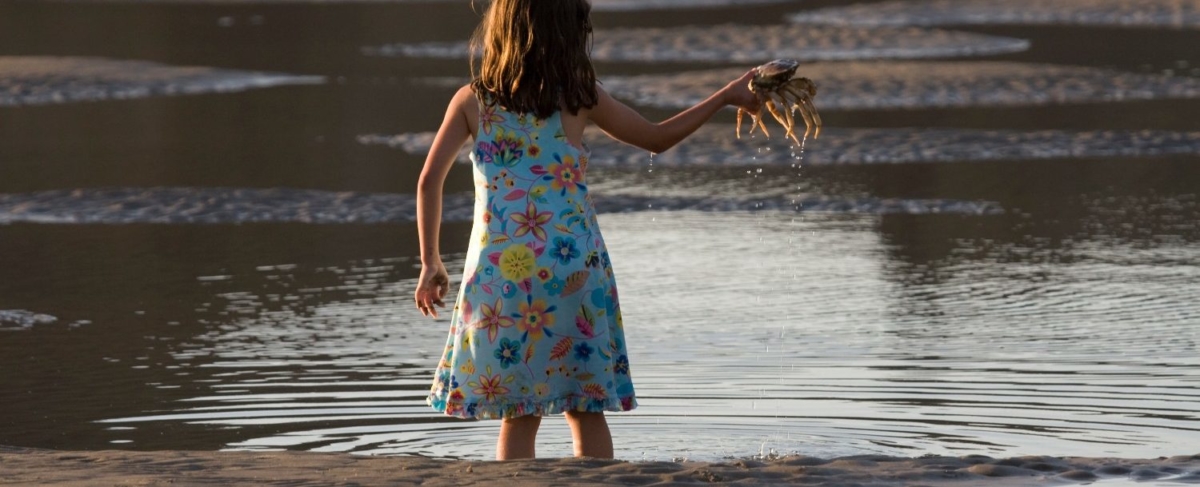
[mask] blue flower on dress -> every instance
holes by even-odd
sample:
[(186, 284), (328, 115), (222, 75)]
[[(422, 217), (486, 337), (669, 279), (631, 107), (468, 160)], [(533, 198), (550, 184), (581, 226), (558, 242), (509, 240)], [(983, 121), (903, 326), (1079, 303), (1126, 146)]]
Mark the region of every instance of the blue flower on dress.
[(517, 363), (520, 355), (520, 342), (510, 340), (507, 338), (501, 338), (499, 346), (494, 352), (495, 358), (500, 361), (500, 365), (502, 369), (506, 369), (510, 365)]
[(579, 257), (580, 253), (573, 238), (563, 237), (555, 237), (554, 242), (554, 247), (551, 253), (562, 264), (566, 265), (573, 259)]
[(565, 281), (562, 278), (554, 277), (549, 280), (543, 284), (543, 288), (547, 291), (549, 295), (554, 296), (560, 295), (565, 285)]
[(626, 355), (622, 354), (617, 359), (616, 364), (614, 368), (615, 372), (622, 375), (629, 375), (629, 363), (628, 359)]
[(594, 349), (585, 342), (581, 342), (574, 347), (574, 355), (576, 359), (582, 361), (586, 362), (590, 360), (590, 355), (593, 353)]

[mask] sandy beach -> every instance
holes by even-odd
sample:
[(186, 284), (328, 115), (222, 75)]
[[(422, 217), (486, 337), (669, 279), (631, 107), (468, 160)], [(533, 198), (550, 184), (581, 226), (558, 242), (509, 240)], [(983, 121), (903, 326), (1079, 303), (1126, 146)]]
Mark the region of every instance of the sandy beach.
[(860, 456), (826, 459), (804, 456), (790, 456), (766, 461), (732, 460), (716, 463), (690, 462), (632, 462), (613, 460), (563, 458), (500, 462), (439, 460), (419, 457), (380, 457), (300, 452), (116, 451), (64, 451), (4, 447), (0, 449), (0, 465), (5, 474), (0, 485), (50, 485), (73, 486), (96, 485), (353, 485), (357, 486), (400, 485), (451, 486), (500, 485), (554, 486), (559, 485), (678, 485), (701, 484), (871, 486), (1011, 486), (1083, 484), (1100, 480), (1153, 481), (1193, 484), (1200, 483), (1200, 454), (1156, 459), (1073, 458), (1036, 456), (999, 459), (976, 455), (960, 457), (929, 456), (914, 458), (878, 456)]

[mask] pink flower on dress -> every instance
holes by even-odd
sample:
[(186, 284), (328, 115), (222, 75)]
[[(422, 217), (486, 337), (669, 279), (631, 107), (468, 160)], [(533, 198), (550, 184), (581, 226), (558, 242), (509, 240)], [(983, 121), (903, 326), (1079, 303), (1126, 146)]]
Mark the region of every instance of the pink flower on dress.
[(500, 374), (496, 374), (489, 377), (481, 374), (478, 378), (478, 386), (471, 391), (474, 393), (483, 396), (486, 401), (490, 402), (494, 402), (498, 396), (509, 393), (510, 392), (508, 388), (501, 385), (501, 378)]
[(511, 215), (511, 219), (516, 222), (518, 226), (514, 233), (514, 237), (520, 237), (531, 232), (538, 240), (545, 241), (547, 237), (546, 231), (541, 227), (552, 219), (553, 213), (549, 211), (539, 213), (533, 202), (529, 200), (525, 213), (515, 213)]
[(495, 123), (499, 123), (504, 121), (504, 117), (496, 113), (496, 106), (492, 105), (484, 104), (483, 110), (480, 114), (480, 122), (481, 122), (484, 134), (490, 135), (492, 130), (492, 125)]
[(474, 324), (475, 329), (487, 330), (489, 343), (495, 342), (499, 329), (512, 326), (516, 323), (512, 318), (502, 315), (503, 311), (503, 302), (501, 298), (497, 299), (492, 307), (485, 303), (480, 306), (480, 314), (482, 315), (479, 321)]

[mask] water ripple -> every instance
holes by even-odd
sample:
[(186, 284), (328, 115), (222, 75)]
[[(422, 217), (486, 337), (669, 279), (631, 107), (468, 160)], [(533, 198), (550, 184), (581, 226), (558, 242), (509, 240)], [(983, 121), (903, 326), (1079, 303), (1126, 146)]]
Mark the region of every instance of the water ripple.
[[(293, 189), (190, 188), (160, 187), (60, 190), (0, 195), (0, 224), (23, 222), (55, 224), (125, 224), (129, 223), (194, 224), (288, 222), (322, 224), (414, 222), (416, 217), (416, 198), (409, 194), (340, 192)], [(877, 214), (899, 213), (918, 214), (941, 213), (992, 214), (1003, 212), (996, 203), (932, 199), (892, 199), (807, 195), (761, 197), (673, 196), (625, 193), (611, 196), (592, 194), (599, 212), (635, 212), (651, 210), (692, 210), (717, 212), (766, 210), (800, 212), (872, 213)], [(470, 193), (446, 194), (443, 205), (443, 220), (449, 222), (471, 221), (474, 213), (474, 195)]]
[[(636, 412), (609, 416), (625, 458), (669, 459), (682, 456), (713, 460), (754, 451), (836, 455), (869, 453), (1024, 454), (1153, 456), (1186, 448), (1200, 429), (1196, 322), (1200, 312), (1188, 288), (1200, 275), (1195, 245), (1173, 246), (1187, 264), (1130, 267), (1095, 258), (1098, 252), (1134, 257), (1157, 250), (1115, 244), (1109, 249), (1091, 249), (1073, 264), (995, 263), (988, 255), (953, 256), (938, 265), (938, 280), (924, 280), (905, 263), (877, 258), (890, 250), (874, 230), (877, 216), (793, 218), (785, 215), (681, 212), (666, 220), (637, 214), (604, 216), (605, 233), (621, 283), (630, 352), (642, 405)], [(241, 429), (226, 449), (285, 449), (486, 458), (495, 446), (496, 422), (452, 421), (430, 413), (422, 403), (446, 329), (428, 325), (410, 305), (413, 280), (389, 278), (412, 259), (391, 257), (321, 267), (271, 266), (196, 280), (215, 298), (196, 315), (209, 331), (170, 346), (172, 357), (187, 364), (200, 389), (188, 399), (139, 414), (105, 420), (114, 425), (192, 424), (197, 427)], [(550, 455), (570, 454), (569, 435), (560, 421), (547, 421), (539, 449)], [(459, 255), (448, 263), (456, 280), (463, 261)]]

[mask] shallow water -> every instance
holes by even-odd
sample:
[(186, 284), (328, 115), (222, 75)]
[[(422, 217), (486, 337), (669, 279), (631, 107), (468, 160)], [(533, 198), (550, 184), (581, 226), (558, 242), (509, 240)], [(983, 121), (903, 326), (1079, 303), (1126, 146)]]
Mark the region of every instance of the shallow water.
[[(1193, 453), (1200, 424), (1200, 303), (1200, 223), (1197, 81), (1175, 58), (1144, 68), (1124, 49), (1079, 50), (1098, 34), (1121, 36), (1157, 60), (1200, 33), (1060, 28), (1032, 32), (990, 27), (987, 35), (1032, 39), (1030, 51), (976, 59), (813, 64), (808, 74), (825, 86), (817, 100), (829, 128), (800, 153), (778, 138), (733, 140), (732, 113), (722, 113), (689, 144), (656, 157), (588, 135), (594, 152), (590, 180), (620, 285), (640, 409), (611, 417), (620, 458), (707, 459), (788, 453), (828, 456), (867, 453), (1158, 457)], [(69, 449), (291, 449), (482, 458), (491, 456), (497, 423), (450, 420), (433, 414), (422, 402), (446, 334), (446, 319), (425, 320), (410, 306), (418, 253), (411, 201), (423, 149), (453, 88), (425, 81), (463, 76), (462, 61), (368, 56), (360, 47), (459, 40), (473, 27), (470, 9), (458, 3), (133, 5), (60, 3), (0, 5), (0, 56), (143, 59), (146, 77), (101, 63), (109, 78), (70, 68), (54, 88), (65, 101), (116, 90), (146, 90), (127, 100), (0, 106), (0, 369), (4, 400), (0, 444)], [(704, 63), (650, 64), (599, 63), (609, 87), (638, 101), (669, 104), (701, 95), (722, 77)], [(451, 173), (443, 247), (456, 284), (469, 229), (470, 173), (459, 166)], [(758, 21), (782, 24), (806, 2), (672, 11), (670, 26)], [(264, 72), (320, 82), (219, 93), (223, 79)], [(187, 78), (206, 93), (165, 97), (183, 66), (219, 68), (217, 78)], [(569, 455), (569, 436), (560, 419), (545, 423), (539, 453)], [(598, 12), (596, 30), (646, 26), (641, 13)], [(0, 72), (0, 86), (23, 85), (36, 71)], [(642, 106), (655, 118), (670, 110)], [(813, 8), (851, 2), (810, 2)]]

